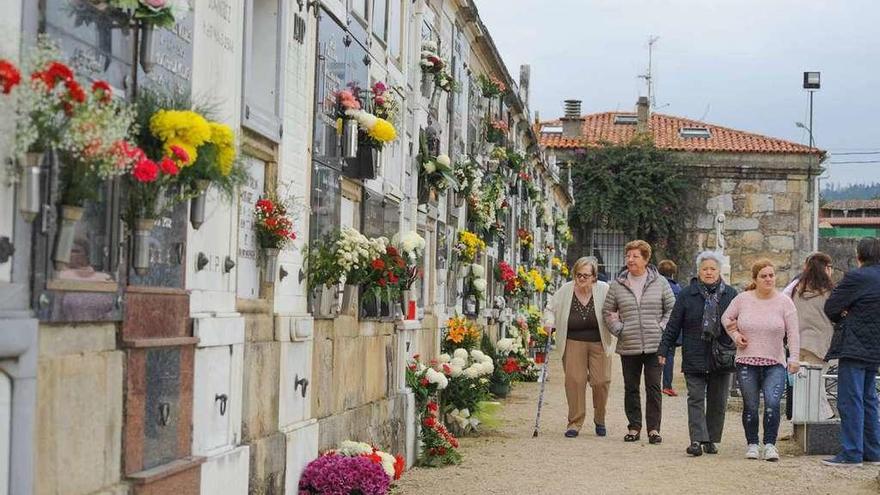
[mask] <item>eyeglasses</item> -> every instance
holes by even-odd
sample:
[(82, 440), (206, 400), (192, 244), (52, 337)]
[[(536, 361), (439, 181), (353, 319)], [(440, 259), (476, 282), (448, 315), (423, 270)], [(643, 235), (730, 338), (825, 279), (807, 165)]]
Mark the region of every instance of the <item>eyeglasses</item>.
[(577, 275), (576, 273), (576, 278), (580, 280), (587, 280), (594, 277), (594, 275), (592, 274), (578, 273)]

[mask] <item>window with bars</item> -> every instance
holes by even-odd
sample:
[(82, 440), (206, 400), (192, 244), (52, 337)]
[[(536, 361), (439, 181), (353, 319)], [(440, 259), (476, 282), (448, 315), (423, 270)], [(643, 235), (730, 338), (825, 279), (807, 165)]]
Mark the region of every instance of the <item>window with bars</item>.
[(625, 256), (624, 249), (627, 242), (627, 239), (623, 232), (619, 231), (602, 229), (597, 229), (592, 231), (589, 254), (596, 257), (599, 262), (599, 272), (607, 275), (609, 279), (613, 278), (625, 265)]

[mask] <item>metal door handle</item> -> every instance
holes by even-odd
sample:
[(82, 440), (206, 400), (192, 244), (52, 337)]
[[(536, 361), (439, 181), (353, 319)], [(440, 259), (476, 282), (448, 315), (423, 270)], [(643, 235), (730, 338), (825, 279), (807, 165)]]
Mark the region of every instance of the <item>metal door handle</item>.
[(309, 384), (309, 380), (305, 377), (301, 378), (297, 375), (295, 377), (295, 382), (294, 391), (296, 391), (299, 387), (303, 387), (302, 388), (301, 394), (304, 399), (307, 393), (307, 388)]
[(227, 409), (228, 396), (225, 394), (215, 394), (215, 402), (220, 400), (220, 416), (224, 416)]
[(170, 403), (166, 402), (161, 402), (159, 405), (159, 411), (160, 415), (159, 422), (161, 426), (167, 426), (170, 420), (171, 412), (170, 407)]

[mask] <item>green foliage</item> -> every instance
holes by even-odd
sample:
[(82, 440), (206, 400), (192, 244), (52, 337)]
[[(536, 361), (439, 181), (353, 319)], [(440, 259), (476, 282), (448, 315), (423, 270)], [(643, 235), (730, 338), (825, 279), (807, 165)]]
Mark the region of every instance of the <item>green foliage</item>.
[(684, 162), (679, 154), (656, 148), (650, 140), (637, 139), (625, 145), (606, 145), (586, 152), (580, 162), (572, 168), (572, 177), (575, 194), (575, 203), (570, 212), (572, 223), (578, 228), (609, 228), (623, 231), (628, 237), (644, 239), (651, 244), (659, 254), (677, 259), (687, 256), (685, 221), (694, 211), (687, 198), (693, 195), (694, 180), (687, 176)]

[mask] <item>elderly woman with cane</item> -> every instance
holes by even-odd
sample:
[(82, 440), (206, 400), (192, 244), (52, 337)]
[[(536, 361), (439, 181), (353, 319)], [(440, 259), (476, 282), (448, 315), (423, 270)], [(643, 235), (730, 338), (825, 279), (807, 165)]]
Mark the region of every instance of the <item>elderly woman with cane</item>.
[(685, 452), (694, 457), (704, 454), (718, 454), (716, 443), (720, 443), (725, 420), (726, 408), (734, 365), (735, 345), (721, 326), (721, 316), (738, 293), (735, 289), (725, 284), (721, 276), (721, 259), (717, 253), (706, 251), (699, 254), (696, 260), (698, 275), (679, 295), (657, 351), (662, 365), (678, 339), (682, 341), (682, 356), (681, 369), (685, 376), (688, 392), (688, 423), (690, 443)]
[(660, 428), (662, 409), (661, 381), (662, 367), (659, 360), (658, 349), (663, 331), (672, 312), (675, 301), (675, 297), (668, 283), (649, 262), (651, 255), (651, 246), (643, 240), (634, 240), (625, 245), (626, 267), (610, 285), (605, 302), (603, 313), (610, 332), (619, 338), (615, 351), (621, 356), (625, 393), (625, 410), (628, 421), (628, 432), (624, 437), (625, 442), (635, 442), (639, 440), (642, 426), (642, 416), (640, 390), (641, 378), (644, 369), (646, 396), (646, 419), (649, 444), (661, 444)]
[(572, 271), (575, 280), (563, 284), (549, 300), (544, 311), (544, 324), (549, 334), (554, 327), (562, 353), (565, 391), (568, 404), (568, 424), (565, 436), (569, 438), (577, 437), (585, 419), (586, 413), (586, 387), (588, 382), (592, 390), (593, 418), (596, 436), (606, 436), (605, 415), (611, 376), (611, 355), (615, 340), (606, 327), (602, 315), (603, 304), (608, 290), (608, 284), (597, 280), (598, 268), (596, 258), (582, 257), (575, 262)]

